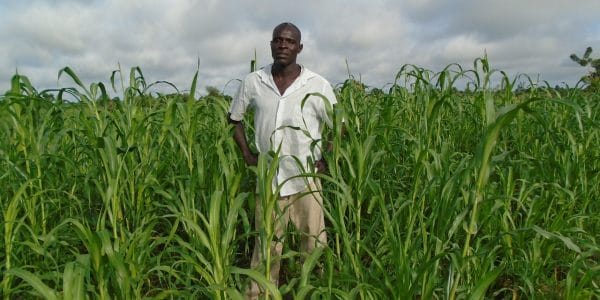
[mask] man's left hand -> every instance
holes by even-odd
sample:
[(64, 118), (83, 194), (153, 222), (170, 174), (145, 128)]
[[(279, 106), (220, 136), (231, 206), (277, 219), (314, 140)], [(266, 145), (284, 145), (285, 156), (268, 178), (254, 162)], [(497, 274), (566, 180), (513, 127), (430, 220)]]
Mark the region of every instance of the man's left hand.
[(326, 160), (323, 158), (322, 158), (316, 162), (315, 165), (318, 174), (319, 173), (324, 173), (328, 170), (328, 166)]

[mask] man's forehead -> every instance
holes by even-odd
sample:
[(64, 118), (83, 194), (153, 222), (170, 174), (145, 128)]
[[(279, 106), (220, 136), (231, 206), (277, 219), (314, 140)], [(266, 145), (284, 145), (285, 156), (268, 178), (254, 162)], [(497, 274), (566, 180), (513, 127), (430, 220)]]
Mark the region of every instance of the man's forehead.
[(289, 28), (284, 28), (273, 32), (273, 35), (274, 37), (279, 36), (290, 36), (295, 38), (297, 37), (297, 33), (293, 30)]
[(274, 29), (273, 32), (273, 37), (286, 35), (287, 36), (291, 35), (291, 37), (296, 38), (294, 39), (300, 40), (301, 35), (299, 30), (294, 26), (286, 23), (282, 24), (281, 24)]

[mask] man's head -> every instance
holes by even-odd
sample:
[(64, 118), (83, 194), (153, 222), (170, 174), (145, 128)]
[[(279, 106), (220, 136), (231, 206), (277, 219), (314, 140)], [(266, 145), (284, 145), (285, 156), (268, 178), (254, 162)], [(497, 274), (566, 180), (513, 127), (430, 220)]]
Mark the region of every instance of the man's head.
[(296, 63), (297, 56), (301, 51), (303, 47), (301, 43), (301, 32), (294, 24), (287, 22), (280, 24), (274, 28), (271, 43), (270, 41), (272, 55), (275, 64), (279, 64), (285, 66)]

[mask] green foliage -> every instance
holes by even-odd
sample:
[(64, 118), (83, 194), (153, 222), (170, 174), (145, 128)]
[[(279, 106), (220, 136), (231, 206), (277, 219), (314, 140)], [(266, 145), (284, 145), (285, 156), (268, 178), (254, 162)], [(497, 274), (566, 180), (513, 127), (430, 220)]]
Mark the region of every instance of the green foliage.
[(583, 81), (590, 85), (593, 90), (597, 90), (600, 89), (600, 58), (595, 59), (590, 56), (592, 52), (592, 47), (587, 47), (584, 55), (580, 58), (575, 54), (571, 54), (570, 57), (573, 61), (584, 67), (588, 66), (594, 68), (589, 74), (582, 77)]
[[(189, 95), (152, 93), (152, 87), (162, 83), (146, 83), (140, 68), (131, 69), (125, 85), (120, 69), (112, 73), (110, 88), (119, 96), (110, 98), (104, 83), (83, 84), (69, 67), (59, 73), (73, 80), (75, 87), (38, 92), (24, 75), (14, 75), (10, 89), (0, 99), (0, 289), (4, 299), (41, 298), (139, 299), (146, 298), (240, 299), (250, 278), (266, 288), (275, 300), (286, 294), (298, 299), (527, 298), (599, 298), (600, 181), (599, 94), (575, 89), (554, 90), (532, 84), (514, 93), (516, 80), (491, 67), (486, 57), (477, 59), (470, 70), (454, 64), (437, 73), (411, 65), (402, 66), (393, 83), (385, 89), (371, 89), (351, 78), (337, 88), (338, 102), (334, 116), (334, 150), (326, 156), (330, 168), (327, 174), (306, 174), (322, 178), (329, 246), (308, 256), (294, 251), (298, 238), (292, 229), (285, 238), (289, 241), (281, 258), (268, 255), (272, 227), (253, 232), (253, 218), (270, 218), (271, 214), (253, 216), (256, 192), (268, 207), (276, 201), (270, 179), (275, 171), (262, 156), (258, 167), (246, 168), (231, 135), (226, 117), (230, 99), (216, 90), (200, 99), (194, 99), (197, 75), (193, 78)], [(261, 237), (268, 259), (282, 259), (285, 270), (279, 288), (268, 282), (268, 270), (249, 270), (249, 259), (255, 236)], [(459, 80), (468, 80), (468, 91), (459, 91), (455, 86)], [(496, 76), (502, 84), (497, 90), (489, 87)]]

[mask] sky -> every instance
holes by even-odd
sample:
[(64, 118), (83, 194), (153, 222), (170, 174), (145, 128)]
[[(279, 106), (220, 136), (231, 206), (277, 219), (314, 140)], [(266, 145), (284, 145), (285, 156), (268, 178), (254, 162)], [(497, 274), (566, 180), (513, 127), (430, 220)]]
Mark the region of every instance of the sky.
[[(9, 89), (11, 77), (16, 73), (26, 76), (38, 90), (76, 86), (68, 76), (58, 76), (59, 71), (68, 65), (86, 85), (97, 82), (110, 86), (110, 78), (114, 70), (121, 70), (126, 85), (132, 68), (139, 66), (147, 82), (168, 81), (182, 91), (190, 90), (194, 74), (198, 71), (198, 94), (205, 94), (208, 85), (230, 95), (234, 94), (240, 81), (249, 71), (250, 62), (256, 53), (258, 67), (271, 63), (269, 43), (273, 27), (282, 22), (292, 22), (301, 29), (304, 48), (298, 57), (298, 62), (325, 77), (335, 86), (352, 77), (372, 88), (384, 88), (393, 82), (402, 65), (411, 64), (437, 73), (455, 62), (466, 69), (472, 68), (474, 60), (487, 54), (491, 68), (504, 71), (511, 80), (524, 73), (536, 82), (546, 81), (552, 85), (575, 85), (580, 78), (592, 70), (575, 64), (569, 57), (573, 52), (581, 57), (588, 46), (593, 47), (592, 57), (600, 58), (600, 0), (594, 0), (410, 0), (328, 0), (283, 1), (263, 0), (243, 1), (191, 0), (92, 0), (16, 1), (0, 0), (0, 94)], [(172, 90), (167, 84), (158, 84), (153, 87), (162, 92)]]

